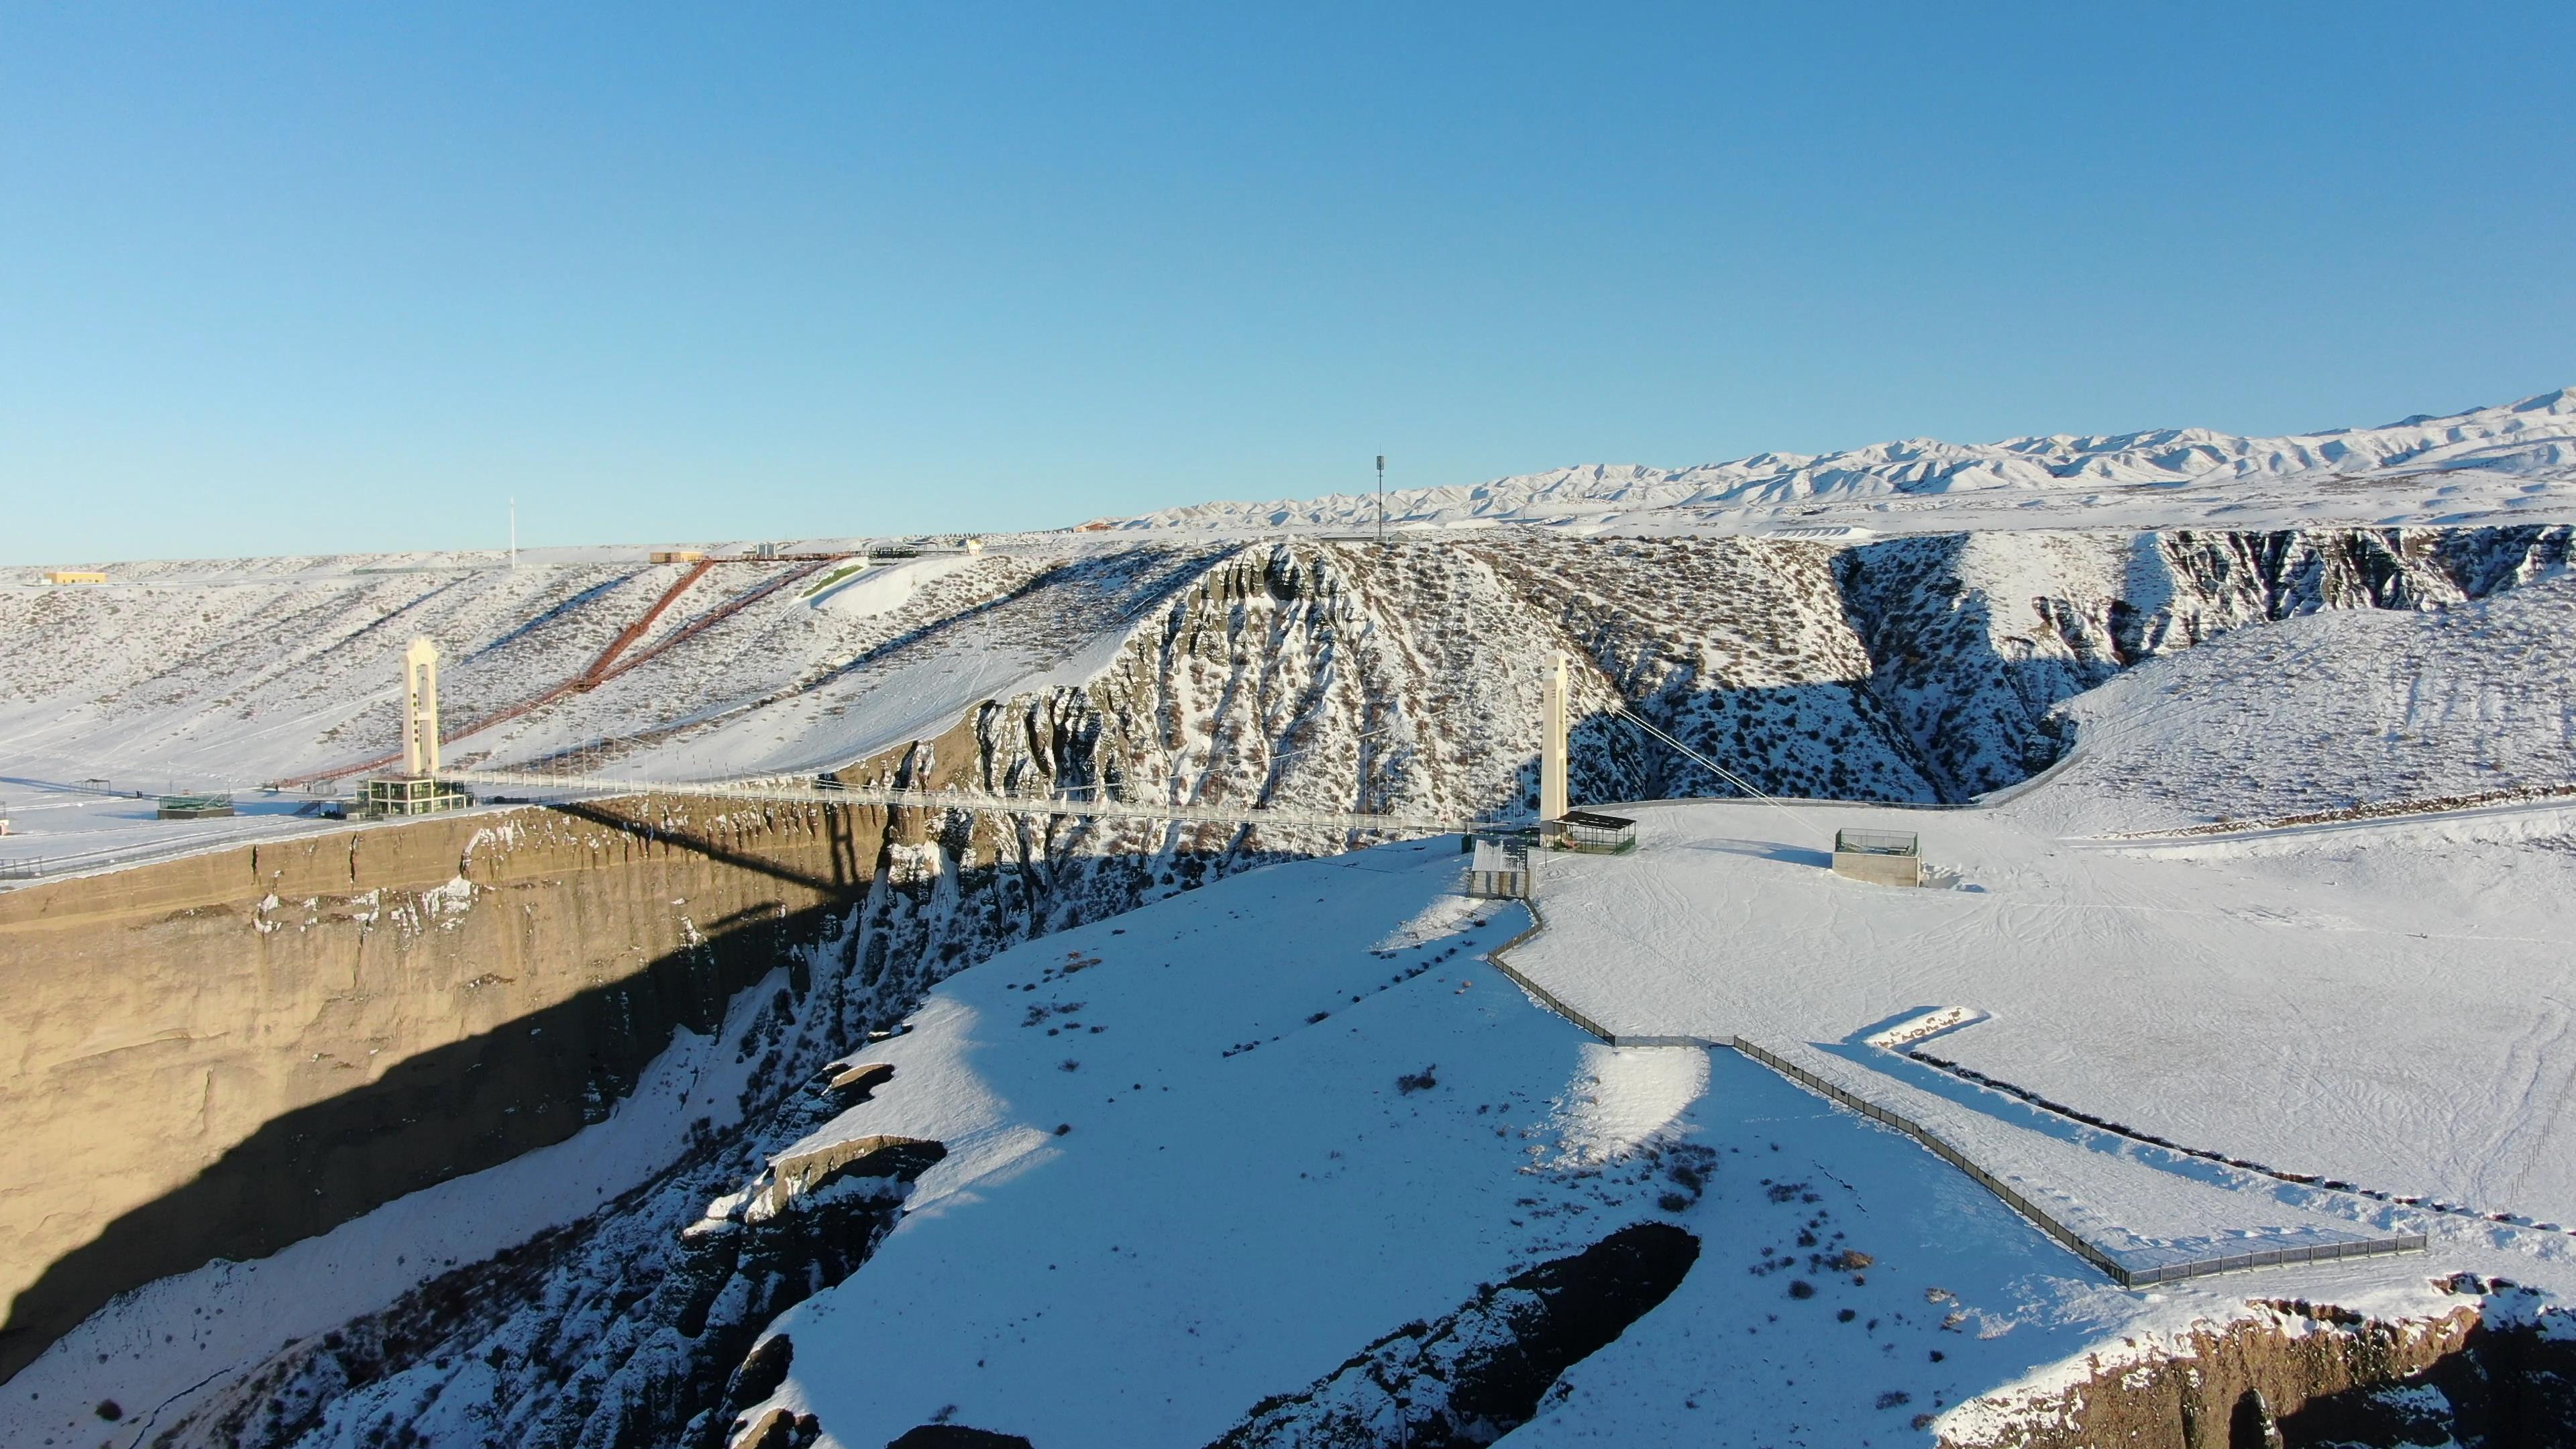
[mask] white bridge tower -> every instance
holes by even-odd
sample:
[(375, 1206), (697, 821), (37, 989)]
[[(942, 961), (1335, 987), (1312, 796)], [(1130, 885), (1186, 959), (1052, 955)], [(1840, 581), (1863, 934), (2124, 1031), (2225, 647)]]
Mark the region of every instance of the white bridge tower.
[(1567, 776), (1568, 697), (1569, 687), (1567, 654), (1558, 650), (1542, 677), (1542, 747), (1539, 812), (1542, 833), (1546, 831), (1569, 810)]
[(440, 769), (437, 676), (438, 650), (428, 637), (414, 637), (404, 652), (404, 697), (402, 727), (404, 774), (413, 778), (435, 777)]

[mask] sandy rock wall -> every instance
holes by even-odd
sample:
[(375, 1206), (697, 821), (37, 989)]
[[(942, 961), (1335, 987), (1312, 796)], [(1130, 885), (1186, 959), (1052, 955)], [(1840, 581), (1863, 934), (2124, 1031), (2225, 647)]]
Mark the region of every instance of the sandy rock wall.
[(768, 811), (668, 827), (631, 806), (589, 818), (535, 809), (454, 817), (236, 849), (0, 895), (0, 1033), (10, 1070), (0, 1094), (0, 1138), (12, 1146), (0, 1189), (0, 1296), (13, 1300), (0, 1350), (4, 1370), (117, 1291), (215, 1257), (254, 1258), (398, 1195), (561, 1139), (598, 1118), (679, 1025), (710, 1030), (729, 995), (771, 968), (782, 931), (808, 929), (818, 908), (866, 886), (886, 833), (874, 812)]
[(2450, 1285), (2465, 1301), (2440, 1315), (2383, 1320), (2331, 1304), (2250, 1298), (2247, 1318), (2195, 1329), (2179, 1342), (2096, 1356), (2091, 1374), (2058, 1391), (2000, 1396), (1966, 1406), (1940, 1434), (1941, 1449), (2235, 1449), (2240, 1446), (2465, 1444), (2490, 1449), (2565, 1449), (2576, 1444), (2576, 1344), (2561, 1314), (2512, 1284), (2457, 1279)]

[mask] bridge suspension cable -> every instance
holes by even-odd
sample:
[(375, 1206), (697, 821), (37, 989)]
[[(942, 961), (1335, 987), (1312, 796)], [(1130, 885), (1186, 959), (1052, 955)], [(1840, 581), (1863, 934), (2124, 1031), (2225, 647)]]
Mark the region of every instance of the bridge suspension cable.
[(849, 785), (816, 777), (775, 777), (697, 782), (604, 779), (596, 776), (524, 771), (474, 769), (441, 771), (440, 780), (481, 789), (568, 791), (597, 794), (647, 794), (824, 805), (849, 805), (1182, 823), (1204, 823), (1432, 834), (1471, 829), (1492, 822), (1462, 813), (1433, 811), (1368, 812), (1198, 803), (1178, 805), (1110, 798), (999, 795), (988, 792)]

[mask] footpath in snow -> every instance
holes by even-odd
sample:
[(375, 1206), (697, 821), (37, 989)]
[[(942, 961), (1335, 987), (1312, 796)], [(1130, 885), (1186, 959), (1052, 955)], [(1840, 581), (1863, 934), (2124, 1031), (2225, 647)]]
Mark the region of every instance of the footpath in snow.
[[(2576, 1241), (2555, 1227), (2576, 1217), (2576, 1125), (2528, 1104), (2564, 1099), (2576, 1061), (2549, 1022), (2571, 985), (2557, 908), (2540, 881), (2513, 913), (2476, 852), (2407, 844), (2440, 824), (2392, 825), (2376, 851), (2344, 841), (2324, 854), (2235, 859), (2214, 843), (2191, 858), (2065, 842), (2022, 830), (2007, 811), (1922, 812), (1708, 803), (1641, 809), (1641, 850), (1626, 858), (1548, 858), (1540, 884), (1549, 928), (1509, 957), (1531, 982), (1615, 1037), (1751, 1040), (1841, 1088), (1921, 1123), (2131, 1266), (2412, 1230), (2560, 1263), (2576, 1260)], [(1908, 891), (1840, 879), (1805, 836), (1842, 826), (1912, 827), (1946, 888)], [(2523, 1227), (2293, 1183), (2085, 1125), (1910, 1057), (1906, 1046), (2176, 1145), (2404, 1196), (2515, 1214)], [(1944, 1008), (1937, 1035), (1892, 1049), (1870, 1040)]]

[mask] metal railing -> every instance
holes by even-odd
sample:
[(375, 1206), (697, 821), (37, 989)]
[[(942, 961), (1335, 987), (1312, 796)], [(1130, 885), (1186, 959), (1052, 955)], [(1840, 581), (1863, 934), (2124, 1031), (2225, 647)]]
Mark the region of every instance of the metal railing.
[(1935, 1131), (1911, 1117), (1863, 1097), (1742, 1038), (1617, 1036), (1510, 965), (1503, 954), (1539, 933), (1547, 923), (1531, 901), (1532, 926), (1487, 954), (1484, 959), (1544, 1006), (1595, 1037), (1616, 1046), (1682, 1046), (1730, 1049), (1836, 1104), (1904, 1133), (1970, 1178), (2026, 1220), (2123, 1287), (2134, 1288), (2259, 1267), (2424, 1251), (2429, 1237), (2422, 1232), (2316, 1240), (2238, 1253), (2175, 1258), (2149, 1263), (2131, 1262), (2092, 1240), (1974, 1160)]
[(2425, 1250), (2429, 1237), (2421, 1233), (2317, 1241), (2235, 1253), (2133, 1265), (2095, 1243), (1981, 1166), (1937, 1133), (1908, 1116), (1861, 1097), (1753, 1043), (1735, 1037), (1725, 1044), (1786, 1078), (1864, 1116), (1905, 1133), (1955, 1167), (2056, 1240), (2124, 1287), (2140, 1287), (2250, 1268), (2383, 1255)]

